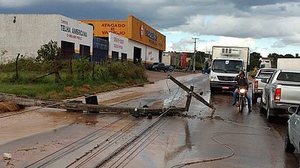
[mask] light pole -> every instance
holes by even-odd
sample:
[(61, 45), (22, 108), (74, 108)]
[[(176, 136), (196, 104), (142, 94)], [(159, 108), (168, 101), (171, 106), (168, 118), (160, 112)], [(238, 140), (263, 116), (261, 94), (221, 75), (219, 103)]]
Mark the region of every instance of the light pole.
[(193, 63), (193, 71), (195, 74), (195, 64), (196, 50), (196, 45), (197, 39), (200, 39), (198, 38), (191, 38), (194, 39), (194, 50)]

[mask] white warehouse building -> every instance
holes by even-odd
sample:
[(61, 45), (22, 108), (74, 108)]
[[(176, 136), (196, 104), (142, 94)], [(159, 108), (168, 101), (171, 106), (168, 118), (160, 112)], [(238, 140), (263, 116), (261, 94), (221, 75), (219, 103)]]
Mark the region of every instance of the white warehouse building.
[(93, 27), (89, 25), (84, 23), (61, 15), (53, 14), (0, 14), (0, 63), (5, 63), (13, 60), (20, 54), (26, 57), (37, 57), (37, 51), (45, 44), (52, 40), (57, 42), (59, 47), (61, 47), (62, 53), (65, 58), (69, 58), (81, 56), (88, 56), (92, 55), (93, 45)]

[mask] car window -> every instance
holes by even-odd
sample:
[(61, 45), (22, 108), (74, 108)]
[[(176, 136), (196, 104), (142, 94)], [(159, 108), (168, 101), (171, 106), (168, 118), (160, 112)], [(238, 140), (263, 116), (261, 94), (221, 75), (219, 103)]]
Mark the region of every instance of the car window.
[(272, 73), (276, 70), (274, 69), (261, 69), (261, 71), (259, 72), (264, 73), (269, 73), (267, 72)]
[(273, 80), (275, 76), (276, 72), (274, 72), (269, 79), (268, 83), (271, 83)]
[(300, 115), (300, 107), (298, 107), (296, 113), (298, 115)]
[(296, 82), (300, 82), (300, 73), (292, 72), (282, 72), (278, 75), (277, 80), (284, 81)]
[(272, 76), (273, 72), (262, 72), (264, 73), (260, 73), (257, 77), (258, 78), (262, 78), (260, 79), (265, 78), (270, 78)]

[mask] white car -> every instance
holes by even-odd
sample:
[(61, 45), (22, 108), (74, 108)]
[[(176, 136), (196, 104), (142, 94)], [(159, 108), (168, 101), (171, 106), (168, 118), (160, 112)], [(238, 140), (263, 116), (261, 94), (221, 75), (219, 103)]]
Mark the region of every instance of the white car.
[(257, 102), (257, 98), (260, 97), (261, 97), (263, 89), (266, 84), (263, 79), (268, 79), (272, 76), (273, 72), (277, 69), (271, 68), (262, 68), (260, 69), (259, 69), (255, 77), (253, 82), (252, 97), (252, 102), (255, 103)]
[(287, 110), (292, 114), (289, 120), (288, 121), (288, 131), (287, 135), (285, 139), (285, 151), (291, 153), (293, 153), (295, 150), (299, 152), (300, 144), (300, 107), (298, 106), (292, 106)]

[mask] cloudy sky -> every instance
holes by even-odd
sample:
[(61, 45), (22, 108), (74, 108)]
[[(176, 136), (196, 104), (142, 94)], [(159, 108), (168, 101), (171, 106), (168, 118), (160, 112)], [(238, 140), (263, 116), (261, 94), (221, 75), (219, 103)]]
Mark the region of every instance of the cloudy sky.
[(167, 51), (193, 51), (193, 42), (192, 37), (198, 37), (197, 50), (206, 51), (210, 51), (212, 45), (228, 45), (249, 46), (252, 51), (259, 52), (263, 55), (267, 55), (274, 52), (284, 54), (288, 53), (293, 54), (300, 53), (300, 4), (299, 0), (135, 0), (35, 0), (0, 0), (0, 13), (58, 13), (76, 19), (126, 19), (128, 14), (132, 14), (146, 22), (167, 36)]

